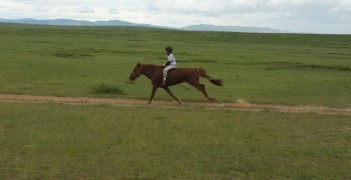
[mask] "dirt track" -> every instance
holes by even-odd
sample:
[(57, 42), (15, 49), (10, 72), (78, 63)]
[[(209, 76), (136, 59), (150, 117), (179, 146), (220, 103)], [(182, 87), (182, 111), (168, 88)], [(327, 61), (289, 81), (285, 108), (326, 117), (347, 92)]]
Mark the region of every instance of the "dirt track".
[[(351, 115), (351, 107), (343, 108), (339, 108), (320, 106), (298, 105), (267, 104), (250, 104), (240, 100), (234, 103), (203, 102), (186, 102), (179, 106), (175, 101), (166, 101), (154, 100), (151, 106), (155, 106), (159, 107), (170, 108), (180, 107), (193, 106), (205, 107), (211, 109), (228, 109), (250, 111), (272, 111), (290, 113), (303, 113), (330, 114), (334, 114)], [(67, 97), (45, 96), (20, 95), (6, 94), (0, 94), (0, 101), (23, 102), (48, 102), (68, 104), (105, 104), (119, 106), (138, 106), (147, 104), (147, 100), (130, 99), (114, 98), (116, 99), (108, 98), (101, 98), (79, 97)]]

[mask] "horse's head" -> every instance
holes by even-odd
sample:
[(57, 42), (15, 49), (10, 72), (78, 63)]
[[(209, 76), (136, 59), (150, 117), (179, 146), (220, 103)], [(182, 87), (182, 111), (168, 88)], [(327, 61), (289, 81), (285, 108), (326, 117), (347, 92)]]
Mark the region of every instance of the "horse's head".
[(142, 65), (138, 62), (137, 64), (131, 73), (129, 79), (133, 81), (138, 77), (141, 75), (142, 69)]

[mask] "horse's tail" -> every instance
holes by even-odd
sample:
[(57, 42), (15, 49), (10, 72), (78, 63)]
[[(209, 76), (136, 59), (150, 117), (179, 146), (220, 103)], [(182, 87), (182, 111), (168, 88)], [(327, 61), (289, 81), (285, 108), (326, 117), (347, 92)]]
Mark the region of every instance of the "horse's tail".
[(195, 70), (199, 75), (200, 76), (206, 78), (212, 83), (215, 85), (219, 86), (223, 86), (223, 81), (220, 79), (214, 79), (207, 75), (206, 71), (202, 68), (196, 68)]

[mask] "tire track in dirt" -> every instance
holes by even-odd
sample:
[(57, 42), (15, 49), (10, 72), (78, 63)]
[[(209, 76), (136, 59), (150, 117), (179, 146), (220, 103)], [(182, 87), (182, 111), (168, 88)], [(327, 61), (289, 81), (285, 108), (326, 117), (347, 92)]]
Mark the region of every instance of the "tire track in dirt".
[(293, 105), (271, 104), (253, 104), (247, 103), (241, 100), (233, 103), (205, 102), (186, 102), (180, 105), (173, 101), (154, 100), (151, 105), (147, 105), (147, 101), (138, 99), (110, 98), (79, 97), (68, 97), (46, 96), (21, 95), (9, 94), (0, 94), (0, 101), (21, 102), (47, 102), (69, 104), (79, 104), (77, 105), (86, 104), (95, 104), (93, 105), (101, 104), (105, 104), (117, 106), (153, 106), (165, 108), (172, 108), (192, 106), (197, 107), (204, 107), (210, 109), (227, 109), (249, 111), (271, 111), (289, 113), (313, 113), (327, 115), (339, 114), (342, 115), (351, 115), (351, 107), (341, 108), (321, 106), (303, 105)]

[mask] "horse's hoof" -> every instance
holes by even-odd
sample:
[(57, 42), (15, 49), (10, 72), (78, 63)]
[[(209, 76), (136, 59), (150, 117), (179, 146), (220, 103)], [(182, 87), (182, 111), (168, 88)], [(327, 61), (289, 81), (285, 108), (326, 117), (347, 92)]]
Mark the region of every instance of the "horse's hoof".
[(179, 105), (182, 105), (184, 103), (179, 99), (178, 101)]
[(210, 98), (209, 101), (215, 101), (217, 99), (213, 98)]

